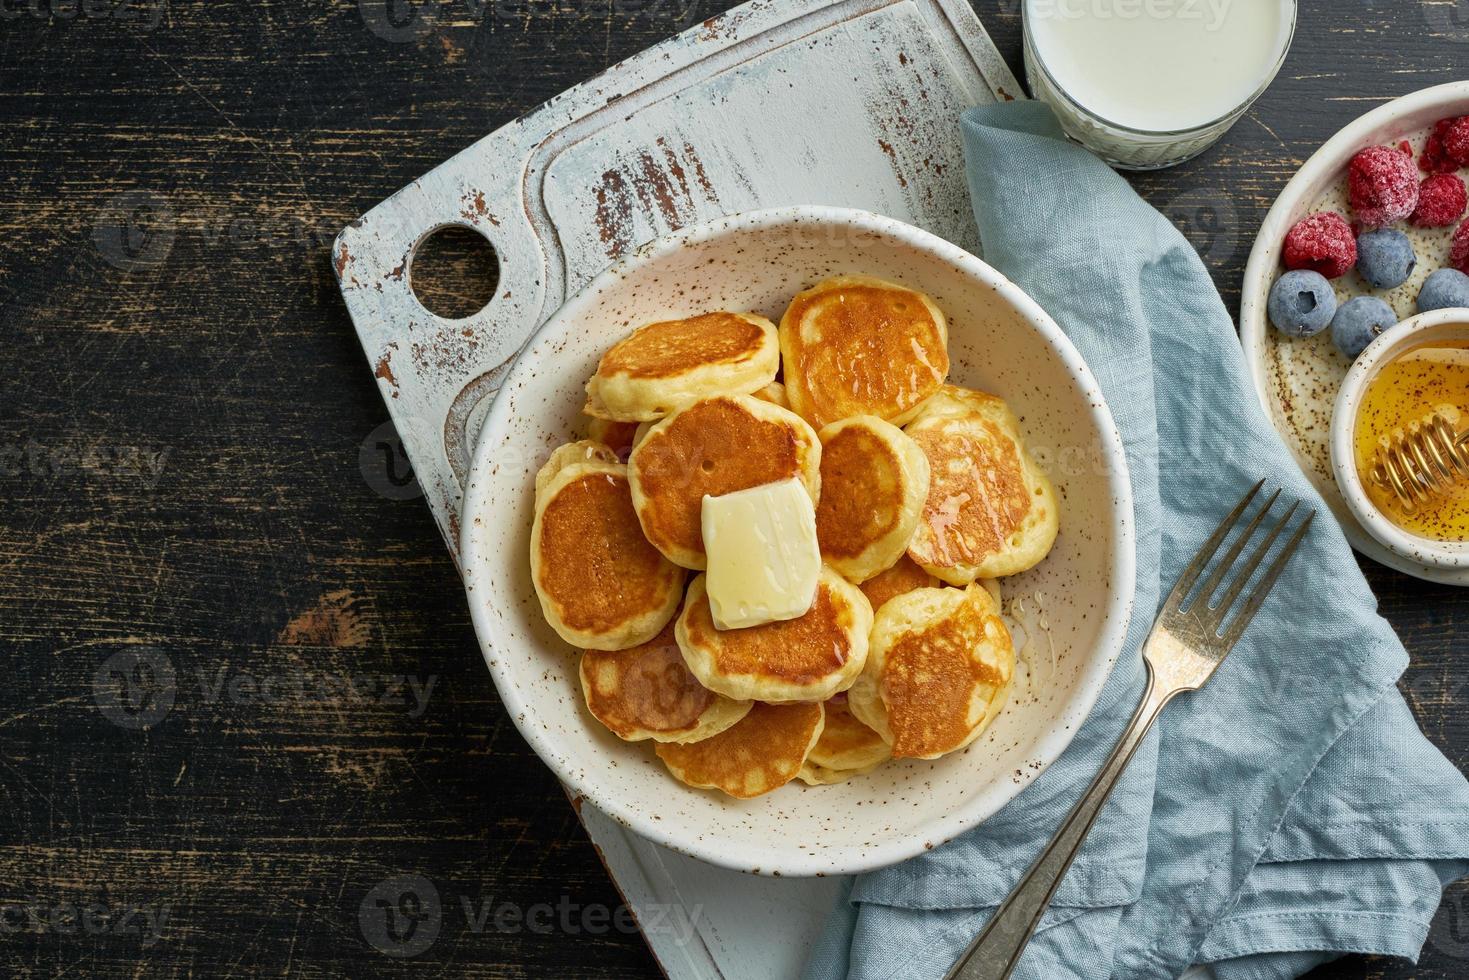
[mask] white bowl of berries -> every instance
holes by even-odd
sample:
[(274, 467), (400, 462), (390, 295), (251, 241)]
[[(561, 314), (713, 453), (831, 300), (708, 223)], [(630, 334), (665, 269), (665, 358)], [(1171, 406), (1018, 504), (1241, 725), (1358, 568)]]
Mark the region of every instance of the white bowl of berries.
[(1332, 416), (1342, 384), (1357, 357), (1378, 337), (1423, 312), (1469, 305), (1469, 82), (1457, 82), (1416, 92), (1381, 106), (1344, 128), (1307, 161), (1281, 194), (1263, 224), (1246, 270), (1242, 293), (1241, 338), (1260, 399), (1303, 470), (1331, 506), (1355, 548), (1375, 560), (1424, 579), (1469, 586), (1469, 568), (1436, 567), (1387, 547), (1362, 526), (1338, 488), (1331, 455)]

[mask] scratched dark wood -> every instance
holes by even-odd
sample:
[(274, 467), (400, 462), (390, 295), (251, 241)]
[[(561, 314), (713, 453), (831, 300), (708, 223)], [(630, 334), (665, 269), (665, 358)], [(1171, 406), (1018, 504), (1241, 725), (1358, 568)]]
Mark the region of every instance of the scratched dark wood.
[[(656, 969), (637, 936), (595, 917), (620, 901), (557, 786), (506, 720), (478, 657), (458, 583), (423, 504), (401, 492), (401, 473), (382, 452), (384, 410), (331, 280), (324, 244), (340, 225), (466, 144), (604, 67), (729, 5), (709, 0), (457, 0), (384, 12), (370, 3), (258, 4), (136, 0), (130, 8), (59, 2), (0, 7), (0, 315), (6, 365), (0, 376), (0, 637), (8, 670), (0, 696), (0, 968), (7, 976), (372, 976), (418, 972), (485, 977), (649, 977)], [(1460, 76), (1469, 57), (1467, 4), (1304, 0), (1300, 36), (1282, 78), (1224, 144), (1188, 166), (1136, 180), (1199, 244), (1232, 306), (1252, 236), (1271, 200), (1301, 161), (1342, 124), (1386, 98)], [(1469, 594), (1366, 568), (1415, 661), (1404, 684), (1427, 732), (1460, 766), (1469, 761), (1469, 715), (1462, 689), (1469, 662)], [(367, 941), (360, 909), (376, 885), (424, 876), (442, 899), (438, 939), (413, 961), (386, 956)], [(1355, 958), (1312, 974), (1319, 978), (1459, 978), (1469, 957), (1469, 890), (1452, 890), (1420, 967)], [(104, 712), (116, 667), (136, 663), (173, 671), (173, 704), (146, 699)], [(1018, 0), (981, 0), (980, 13), (1018, 68)], [(383, 695), (383, 676), (434, 682), (421, 715)], [(494, 911), (551, 906), (532, 930)], [(135, 707), (162, 717), (147, 730), (112, 723)], [(117, 209), (143, 203), (134, 228), (121, 238)], [(344, 677), (362, 678), (356, 698), (339, 690)], [(433, 9), (419, 31), (401, 19)]]

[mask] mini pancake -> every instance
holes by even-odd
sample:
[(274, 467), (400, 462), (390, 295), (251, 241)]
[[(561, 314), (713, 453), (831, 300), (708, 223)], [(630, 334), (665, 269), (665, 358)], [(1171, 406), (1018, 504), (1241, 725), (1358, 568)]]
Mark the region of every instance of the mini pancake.
[(824, 725), (824, 709), (820, 703), (774, 705), (756, 703), (742, 721), (729, 729), (708, 739), (690, 745), (658, 744), (655, 751), (677, 780), (694, 787), (716, 789), (736, 798), (749, 799), (769, 793), (796, 778), (812, 748), (820, 738)]
[(819, 500), (821, 447), (814, 431), (796, 414), (748, 395), (702, 400), (653, 425), (635, 446), (629, 462), (629, 473), (637, 514), (647, 539), (674, 563), (699, 571), (708, 566), (702, 540), (702, 509), (704, 495), (715, 496), (798, 477), (810, 492), (813, 503)]
[(612, 421), (635, 422), (655, 420), (707, 396), (749, 394), (774, 381), (779, 368), (779, 343), (776, 325), (760, 317), (742, 313), (714, 312), (685, 319), (651, 323), (634, 331), (604, 354), (596, 373), (587, 385), (587, 414)]
[(947, 321), (942, 311), (926, 295), (877, 278), (840, 275), (797, 295), (781, 321), (780, 336), (786, 390), (793, 409), (818, 428), (855, 415), (871, 414), (900, 426), (913, 416), (923, 401), (938, 390), (948, 376)]
[(752, 703), (735, 701), (706, 690), (688, 670), (676, 641), (672, 620), (652, 641), (624, 651), (585, 651), (580, 662), (580, 676), (586, 703), (593, 716), (622, 740), (690, 743), (709, 738), (733, 726), (749, 712)]
[(994, 578), (1017, 574), (1035, 566), (1049, 554), (1059, 529), (1058, 505), (1052, 483), (1025, 449), (1018, 421), (1005, 402), (996, 397), (948, 385), (931, 399), (905, 431), (928, 457), (931, 473), (929, 496), (921, 520), (907, 551), (911, 559), (949, 584), (964, 586), (981, 577)]
[(923, 569), (904, 555), (891, 567), (862, 583), (860, 587), (875, 612), (890, 600), (900, 595), (922, 588), (936, 588), (940, 586), (940, 580)]
[(732, 630), (718, 630), (713, 623), (703, 575), (696, 578), (690, 586), (684, 609), (677, 621), (676, 637), (690, 669), (703, 686), (736, 700), (821, 702), (850, 687), (865, 665), (872, 622), (872, 608), (859, 590), (828, 568), (823, 568), (811, 610), (797, 619)]
[(639, 424), (628, 422), (615, 422), (591, 417), (588, 427), (589, 438), (606, 446), (616, 454), (618, 461), (626, 461), (636, 440)]
[[(926, 571), (904, 554), (895, 565), (859, 586), (867, 597), (875, 613), (891, 599), (918, 589), (937, 588), (942, 585), (940, 580)], [(999, 580), (981, 579), (977, 583), (991, 595), (997, 607), (1002, 604), (1002, 594)]]
[(537, 493), (530, 554), (532, 580), (548, 623), (567, 642), (584, 649), (622, 650), (644, 643), (655, 637), (676, 613), (687, 573), (663, 557), (643, 536), (633, 506), (626, 466), (595, 460), (562, 466)]
[(615, 464), (620, 462), (611, 448), (598, 440), (583, 440), (562, 445), (552, 452), (547, 461), (538, 472), (536, 478), (536, 492), (538, 497), (561, 471), (571, 465), (596, 462)]
[(892, 566), (904, 554), (916, 529), (929, 492), (929, 463), (922, 450), (898, 428), (874, 416), (858, 416), (828, 425), (818, 434), (822, 444), (822, 491), (817, 512), (817, 533), (824, 561), (849, 580), (859, 584)]
[(799, 775), (800, 780), (810, 785), (832, 785), (869, 773), (891, 758), (891, 749), (881, 736), (860, 721), (851, 713), (846, 695), (840, 694), (825, 702), (825, 723), (821, 737), (811, 750)]
[(888, 601), (874, 620), (871, 651), (862, 675), (848, 694), (851, 712), (890, 743), (895, 758), (935, 759), (970, 745), (998, 714), (1008, 694), (1014, 670), (1015, 656), (1012, 642), (989, 592), (976, 584), (964, 590), (942, 588), (914, 591)]

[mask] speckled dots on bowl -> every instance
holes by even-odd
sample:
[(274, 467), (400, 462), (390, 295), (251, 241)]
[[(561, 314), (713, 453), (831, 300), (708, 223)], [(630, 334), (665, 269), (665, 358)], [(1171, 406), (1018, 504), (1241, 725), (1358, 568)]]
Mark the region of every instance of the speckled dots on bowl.
[[(713, 863), (755, 873), (794, 875), (851, 873), (890, 864), (946, 841), (999, 810), (1061, 753), (1092, 706), (1121, 650), (1134, 588), (1134, 537), (1130, 491), (1120, 439), (1094, 379), (1066, 337), (1028, 297), (979, 259), (919, 229), (863, 212), (823, 208), (792, 208), (728, 217), (641, 248), (590, 283), (537, 332), (512, 370), (485, 421), (463, 507), (462, 554), (473, 621), (504, 705), (533, 748), (572, 790), (646, 838)], [(554, 447), (585, 432), (583, 387), (605, 348), (641, 322), (721, 308), (752, 311), (777, 319), (795, 293), (838, 273), (871, 274), (927, 291), (949, 315), (953, 381), (999, 393), (1016, 408), (1036, 456), (1049, 466), (1061, 503), (1062, 532), (1054, 552), (1038, 569), (1006, 582), (1008, 596), (1035, 615), (1025, 677), (999, 721), (968, 750), (936, 762), (903, 761), (839, 786), (808, 788), (795, 784), (748, 802), (675, 783), (646, 744), (623, 744), (590, 719), (576, 679), (576, 654), (544, 624), (529, 576), (527, 552), (536, 469)]]

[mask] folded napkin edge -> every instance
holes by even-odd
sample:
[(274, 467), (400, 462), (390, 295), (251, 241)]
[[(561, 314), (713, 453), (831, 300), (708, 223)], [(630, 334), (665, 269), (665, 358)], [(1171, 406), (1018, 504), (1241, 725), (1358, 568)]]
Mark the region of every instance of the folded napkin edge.
[[(1215, 963), (1254, 955), (1311, 951), (1398, 957), (1416, 962), (1431, 928), (1432, 913), (1421, 915), (1363, 911), (1304, 912), (1283, 909), (1224, 918), (1214, 926), (1194, 960), (1199, 963)], [(1270, 923), (1281, 925), (1279, 930), (1269, 928)]]
[(1281, 864), (1307, 861), (1376, 859), (1395, 860), (1451, 860), (1460, 858), (1464, 850), (1463, 841), (1469, 837), (1469, 819), (1459, 814), (1440, 813), (1430, 817), (1387, 822), (1379, 822), (1365, 819), (1329, 822), (1310, 826), (1283, 826), (1276, 834), (1260, 861), (1265, 864)]

